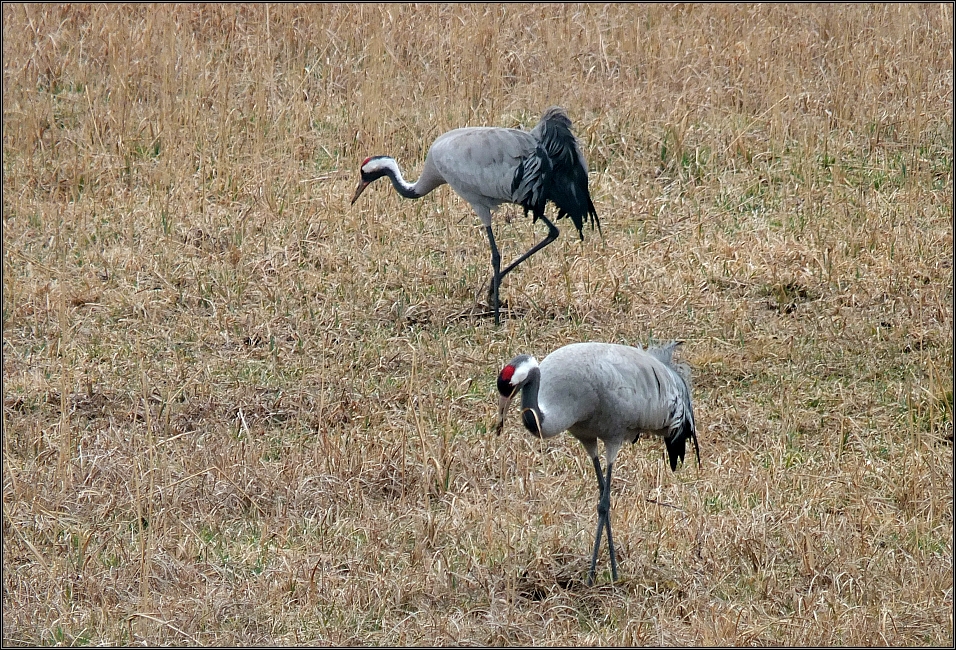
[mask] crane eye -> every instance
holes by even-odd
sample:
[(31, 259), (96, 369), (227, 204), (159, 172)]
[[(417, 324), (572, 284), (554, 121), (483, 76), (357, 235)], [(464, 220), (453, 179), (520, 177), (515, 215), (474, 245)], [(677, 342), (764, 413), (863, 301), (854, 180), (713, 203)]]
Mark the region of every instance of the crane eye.
[(503, 379), (503, 375), (498, 377), (497, 384), (497, 388), (500, 394), (508, 397), (512, 397), (517, 387), (513, 387), (507, 379)]

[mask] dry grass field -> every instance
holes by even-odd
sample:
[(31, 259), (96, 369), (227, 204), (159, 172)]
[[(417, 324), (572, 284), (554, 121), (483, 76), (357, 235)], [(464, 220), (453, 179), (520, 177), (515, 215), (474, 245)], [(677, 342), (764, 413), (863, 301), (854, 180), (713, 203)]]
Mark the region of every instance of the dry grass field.
[[(946, 5), (586, 5), (37, 6), (3, 4), (3, 640), (5, 644), (951, 645), (953, 633), (953, 7)], [(657, 438), (624, 448), (615, 469), (612, 513), (622, 575), (613, 585), (605, 548), (595, 587), (584, 586), (596, 519), (597, 490), (588, 456), (570, 435), (543, 442), (527, 435), (513, 410), (501, 437), (493, 435), (499, 367), (518, 352), (543, 356), (569, 341), (596, 340), (636, 344), (675, 339), (694, 370), (694, 398), (703, 463), (670, 471)], [(470, 207), (445, 186), (419, 201), (404, 200), (381, 180), (350, 207), (361, 161), (370, 154), (393, 154), (413, 180), (434, 137), (464, 124), (532, 128), (545, 107), (566, 107), (589, 164), (591, 189), (605, 236), (560, 222), (561, 238), (505, 279), (501, 327), (475, 309), (490, 274), (488, 243)], [(506, 263), (545, 234), (515, 206), (501, 208), (495, 227)]]

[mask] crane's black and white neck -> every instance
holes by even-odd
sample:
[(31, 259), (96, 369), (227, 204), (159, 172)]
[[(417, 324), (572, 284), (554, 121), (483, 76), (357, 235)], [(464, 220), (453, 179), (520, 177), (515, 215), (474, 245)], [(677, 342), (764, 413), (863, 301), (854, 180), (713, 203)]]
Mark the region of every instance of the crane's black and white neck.
[(414, 199), (420, 198), (427, 193), (419, 190), (416, 184), (409, 183), (404, 178), (394, 158), (387, 156), (373, 156), (365, 159), (360, 168), (360, 181), (353, 196), (351, 203), (354, 204), (370, 183), (382, 177), (388, 177), (396, 191), (405, 198)]

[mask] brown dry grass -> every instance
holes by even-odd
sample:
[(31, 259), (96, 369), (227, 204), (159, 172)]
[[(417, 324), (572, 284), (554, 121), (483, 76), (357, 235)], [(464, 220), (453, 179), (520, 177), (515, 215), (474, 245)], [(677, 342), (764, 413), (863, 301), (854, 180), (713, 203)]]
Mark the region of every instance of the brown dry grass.
[[(834, 644), (953, 644), (953, 60), (952, 5), (350, 6), (27, 6), (3, 4), (3, 642), (35, 644)], [(619, 458), (612, 508), (623, 579), (609, 586), (605, 553), (598, 587), (584, 588), (597, 496), (586, 456), (568, 435), (546, 444), (529, 439), (513, 418), (500, 438), (491, 435), (495, 372), (514, 353), (538, 354), (578, 339), (644, 343), (651, 337), (686, 340), (681, 355), (693, 365), (704, 469), (666, 470), (659, 444), (641, 441)], [(368, 154), (392, 153), (413, 178), (433, 137), (461, 124), (530, 127), (551, 103), (567, 107), (590, 163), (592, 190), (606, 236), (579, 243), (565, 224), (560, 240), (508, 278), (502, 294), (512, 312), (501, 328), (466, 315), (489, 271), (487, 243), (467, 205), (445, 187), (419, 202), (402, 201), (382, 182), (349, 208), (359, 162)], [(541, 236), (516, 210), (503, 209), (497, 228), (506, 258)]]

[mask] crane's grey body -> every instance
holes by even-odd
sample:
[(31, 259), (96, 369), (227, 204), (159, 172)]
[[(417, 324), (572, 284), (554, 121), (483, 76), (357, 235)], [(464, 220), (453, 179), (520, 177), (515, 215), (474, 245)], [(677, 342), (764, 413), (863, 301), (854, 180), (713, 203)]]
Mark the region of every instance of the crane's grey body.
[[(582, 225), (588, 220), (600, 230), (600, 223), (589, 193), (586, 162), (571, 131), (571, 122), (563, 110), (554, 106), (545, 112), (537, 126), (529, 132), (517, 129), (490, 127), (467, 127), (452, 130), (438, 137), (430, 147), (420, 176), (415, 183), (406, 182), (394, 158), (386, 156), (374, 156), (366, 159), (361, 166), (361, 177), (352, 200), (353, 205), (371, 181), (388, 176), (397, 192), (407, 198), (419, 198), (446, 183), (472, 206), (484, 226), (491, 247), (493, 274), (489, 288), (489, 299), (493, 305), (495, 323), (499, 323), (499, 288), (501, 280), (520, 263), (555, 239), (560, 232), (544, 214), (546, 203), (551, 200), (558, 208), (557, 220), (569, 216), (583, 239)], [(548, 226), (548, 235), (503, 270), (500, 266), (500, 256), (492, 231), (492, 212), (503, 203), (518, 204)]]
[(651, 352), (635, 347), (602, 343), (577, 343), (562, 347), (547, 356), (539, 365), (541, 377), (538, 398), (542, 437), (551, 437), (566, 430), (583, 444), (592, 458), (597, 455), (597, 440), (605, 442), (606, 462), (613, 463), (623, 442), (634, 442), (641, 433), (664, 436), (673, 431), (684, 419), (684, 382), (676, 367), (664, 362)]
[[(533, 434), (546, 439), (567, 431), (581, 442), (594, 465), (601, 494), (598, 508), (599, 519), (589, 581), (593, 580), (602, 531), (606, 528), (613, 576), (616, 580), (616, 562), (609, 520), (611, 470), (623, 442), (635, 442), (642, 433), (663, 436), (672, 470), (684, 459), (687, 439), (693, 440), (699, 464), (699, 451), (690, 394), (689, 367), (672, 362), (676, 343), (646, 350), (636, 347), (595, 342), (568, 344), (550, 354), (539, 364), (529, 355), (518, 355), (499, 374), (498, 385), (500, 400), (498, 430), (500, 434), (508, 406), (515, 393), (521, 391), (522, 423)], [(605, 477), (600, 467), (598, 440), (604, 441), (607, 472)]]
[(444, 183), (448, 183), (454, 191), (472, 206), (484, 226), (489, 227), (492, 223), (492, 212), (504, 203), (519, 203), (512, 188), (513, 179), (523, 160), (535, 151), (537, 142), (529, 132), (513, 129), (489, 127), (467, 127), (450, 131), (437, 138), (430, 148), (422, 173), (415, 187), (424, 194)]

